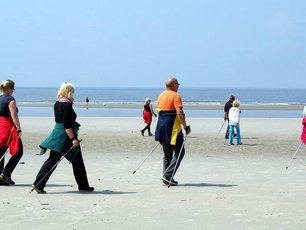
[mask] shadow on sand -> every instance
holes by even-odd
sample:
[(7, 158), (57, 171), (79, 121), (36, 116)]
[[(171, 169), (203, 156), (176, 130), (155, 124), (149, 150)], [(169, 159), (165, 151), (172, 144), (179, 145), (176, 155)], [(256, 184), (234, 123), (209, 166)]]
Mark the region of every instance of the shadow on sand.
[(185, 184), (179, 184), (178, 186), (194, 187), (222, 187), (220, 188), (234, 187), (238, 185), (228, 184), (220, 184), (204, 183), (189, 183)]

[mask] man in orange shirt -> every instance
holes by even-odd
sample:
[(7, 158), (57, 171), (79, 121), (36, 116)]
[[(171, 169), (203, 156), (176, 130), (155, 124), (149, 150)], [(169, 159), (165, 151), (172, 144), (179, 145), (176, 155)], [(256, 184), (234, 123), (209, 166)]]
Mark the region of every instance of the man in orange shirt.
[[(185, 114), (183, 110), (182, 100), (180, 96), (177, 92), (180, 84), (178, 82), (176, 78), (169, 78), (166, 82), (166, 90), (162, 92), (158, 98), (157, 105), (157, 111), (159, 112), (159, 116), (155, 134), (155, 140), (161, 143), (163, 150), (164, 154), (163, 165), (163, 175), (162, 180), (164, 184), (171, 185), (177, 185), (178, 183), (172, 177), (172, 181), (170, 181), (172, 176), (174, 175), (179, 166), (181, 161), (183, 158), (185, 153), (185, 149), (183, 145), (184, 141), (184, 137), (182, 131), (182, 126), (188, 135), (191, 131), (190, 126), (186, 126)], [(175, 169), (176, 163), (177, 165)]]

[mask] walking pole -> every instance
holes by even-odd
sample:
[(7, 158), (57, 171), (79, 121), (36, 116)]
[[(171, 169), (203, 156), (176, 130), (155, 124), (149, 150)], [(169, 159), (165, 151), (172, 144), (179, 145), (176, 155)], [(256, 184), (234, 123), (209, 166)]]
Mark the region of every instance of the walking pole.
[(159, 141), (154, 147), (145, 158), (138, 166), (133, 172), (134, 175), (136, 172), (141, 166), (150, 155), (152, 152), (153, 154), (153, 152), (159, 144)]
[[(143, 121), (141, 120), (135, 128), (136, 130), (139, 126)], [(130, 132), (133, 133), (135, 131), (133, 130)]]
[(187, 133), (186, 136), (185, 136), (180, 150), (177, 161), (176, 162), (173, 172), (171, 176), (169, 184), (168, 183), (168, 188), (170, 187), (172, 179), (173, 179), (177, 166), (181, 155), (182, 151), (184, 147), (187, 136)]
[[(51, 173), (54, 168), (55, 170), (55, 168), (62, 160), (70, 151), (76, 147), (75, 145), (72, 145), (66, 153), (62, 156), (61, 157), (57, 163), (47, 172), (43, 178), (41, 178), (41, 180), (35, 185), (33, 185), (31, 190), (30, 193), (33, 192), (34, 189), (37, 188), (37, 187), (49, 173)], [(80, 143), (83, 140), (79, 140)]]
[(294, 160), (295, 156), (297, 153), (302, 144), (302, 142), (301, 142), (294, 154), (292, 156), (286, 167), (286, 171), (287, 170), (292, 160), (293, 158)]
[(0, 161), (1, 162), (3, 160), (8, 153), (9, 151), (9, 147), (1, 158)]
[(216, 137), (217, 138), (221, 131), (225, 123), (225, 119), (220, 129), (219, 130), (219, 131)]
[[(7, 142), (7, 146), (8, 146), (11, 139), (11, 136), (13, 131), (13, 127), (12, 126), (11, 131)], [(3, 156), (1, 157), (0, 162), (3, 160), (8, 153), (9, 152), (9, 148), (7, 148), (7, 149)]]

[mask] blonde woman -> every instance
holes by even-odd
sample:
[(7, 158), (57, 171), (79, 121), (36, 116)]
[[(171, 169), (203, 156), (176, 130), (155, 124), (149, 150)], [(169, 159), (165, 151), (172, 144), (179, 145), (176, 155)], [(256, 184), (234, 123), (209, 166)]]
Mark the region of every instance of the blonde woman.
[[(0, 167), (0, 173), (1, 171), (0, 180), (0, 184), (5, 185), (13, 185), (16, 183), (11, 179), (11, 175), (16, 166), (21, 158), (23, 154), (23, 145), (21, 139), (21, 134), (22, 134), (18, 115), (18, 111), (15, 98), (12, 96), (14, 92), (15, 88), (15, 83), (11, 80), (6, 80), (1, 83), (0, 88), (1, 93), (0, 98), (0, 160), (1, 158)], [(4, 168), (4, 157), (8, 150), (10, 151), (11, 157), (6, 166)]]
[(240, 103), (238, 100), (234, 100), (236, 101), (233, 101), (233, 106), (229, 111), (228, 117), (229, 121), (229, 144), (232, 145), (233, 145), (233, 141), (234, 129), (235, 127), (236, 131), (237, 145), (241, 145), (240, 127), (239, 128), (240, 118), (240, 108), (239, 110)]
[(92, 191), (95, 189), (89, 186), (87, 175), (81, 152), (80, 143), (78, 136), (79, 125), (76, 121), (77, 116), (73, 108), (73, 104), (74, 100), (73, 97), (75, 90), (75, 88), (73, 84), (66, 82), (61, 85), (57, 95), (57, 100), (54, 105), (55, 122), (56, 122), (54, 129), (47, 139), (40, 144), (40, 148), (42, 149), (41, 154), (45, 153), (47, 149), (50, 149), (50, 155), (41, 168), (32, 187), (37, 193), (46, 193), (44, 188), (48, 180), (62, 156), (73, 146), (75, 147), (65, 156), (72, 164), (74, 176), (80, 191)]

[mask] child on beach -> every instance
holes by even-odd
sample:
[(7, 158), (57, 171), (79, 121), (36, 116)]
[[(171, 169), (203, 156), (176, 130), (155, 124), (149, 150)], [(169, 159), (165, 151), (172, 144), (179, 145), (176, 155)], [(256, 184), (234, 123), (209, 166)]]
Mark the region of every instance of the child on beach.
[(239, 110), (240, 103), (238, 100), (234, 100), (236, 101), (233, 101), (233, 106), (229, 111), (228, 117), (229, 121), (229, 144), (232, 145), (233, 145), (233, 141), (234, 129), (235, 127), (236, 131), (237, 145), (241, 145), (240, 127), (239, 128), (240, 116), (240, 108)]

